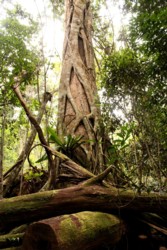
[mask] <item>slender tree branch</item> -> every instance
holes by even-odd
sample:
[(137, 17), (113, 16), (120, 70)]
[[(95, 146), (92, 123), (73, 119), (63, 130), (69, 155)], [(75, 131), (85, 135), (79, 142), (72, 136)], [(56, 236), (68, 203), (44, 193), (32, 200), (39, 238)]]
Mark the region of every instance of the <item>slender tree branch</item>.
[[(91, 178), (87, 180), (80, 185), (84, 186), (87, 186), (96, 184), (102, 182), (107, 175), (111, 172), (112, 168), (112, 166), (109, 167), (101, 173), (98, 175)], [(105, 186), (109, 186), (109, 184), (105, 183), (104, 182)]]
[(21, 93), (19, 88), (17, 83), (13, 88), (14, 91), (20, 102), (26, 113), (26, 114), (29, 119), (31, 123), (35, 128), (38, 134), (39, 139), (42, 145), (46, 146), (45, 149), (46, 153), (48, 157), (49, 165), (49, 170), (53, 170), (54, 163), (53, 160), (51, 152), (48, 150), (48, 146), (49, 146), (43, 134), (43, 132), (38, 122), (35, 118), (31, 112), (28, 108), (25, 101), (24, 100)]

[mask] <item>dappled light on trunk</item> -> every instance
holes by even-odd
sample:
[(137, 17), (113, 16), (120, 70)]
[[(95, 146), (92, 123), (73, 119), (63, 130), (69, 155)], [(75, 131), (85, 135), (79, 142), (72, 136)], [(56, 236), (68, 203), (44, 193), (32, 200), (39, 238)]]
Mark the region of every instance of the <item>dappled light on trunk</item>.
[(77, 149), (75, 160), (94, 173), (98, 173), (104, 169), (103, 153), (101, 139), (100, 141), (101, 136), (100, 113), (99, 102), (96, 85), (94, 62), (94, 55), (92, 43), (92, 20), (90, 6), (90, 1), (78, 1), (74, 0), (72, 1), (66, 0), (65, 34), (62, 67), (62, 72), (60, 81), (59, 94), (58, 117), (58, 134), (62, 137), (69, 134), (74, 135), (83, 135), (84, 144)]

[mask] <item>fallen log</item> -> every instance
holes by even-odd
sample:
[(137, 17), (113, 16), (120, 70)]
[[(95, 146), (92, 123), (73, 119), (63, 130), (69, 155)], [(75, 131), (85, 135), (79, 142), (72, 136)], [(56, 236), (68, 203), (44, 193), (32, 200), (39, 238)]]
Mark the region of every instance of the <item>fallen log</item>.
[(10, 247), (17, 246), (21, 245), (21, 243), (24, 233), (10, 234), (10, 233), (6, 235), (0, 235), (0, 249), (7, 247)]
[[(76, 186), (71, 187), (62, 189), (37, 193), (6, 199), (0, 200), (0, 231), (10, 229), (21, 224), (35, 221), (60, 215), (74, 213), (82, 211), (99, 211), (112, 213), (115, 209), (118, 213), (122, 210), (146, 212), (159, 213), (163, 214), (167, 213), (167, 195), (159, 195), (158, 193), (148, 194), (147, 193), (139, 195), (132, 191), (127, 191), (114, 188), (110, 187), (106, 187), (95, 184), (91, 184), (89, 179), (89, 185), (80, 184)], [(91, 178), (95, 181), (94, 177)]]
[(24, 236), (22, 250), (39, 250), (44, 249), (57, 250), (78, 250), (80, 246), (82, 249), (97, 249), (97, 246), (110, 244), (116, 244), (121, 238), (124, 231), (124, 226), (121, 220), (115, 216), (109, 214), (98, 212), (92, 212), (84, 211), (86, 212), (75, 213), (77, 214), (64, 215), (33, 223), (29, 227)]
[(22, 247), (18, 246), (18, 247), (4, 248), (0, 250), (22, 250)]

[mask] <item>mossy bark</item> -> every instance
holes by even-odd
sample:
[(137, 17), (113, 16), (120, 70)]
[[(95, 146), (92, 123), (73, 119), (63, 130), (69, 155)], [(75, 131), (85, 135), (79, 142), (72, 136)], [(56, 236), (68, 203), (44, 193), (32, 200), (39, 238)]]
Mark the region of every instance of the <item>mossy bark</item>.
[(53, 191), (49, 191), (16, 197), (7, 199), (3, 199), (0, 203), (0, 230), (11, 228), (24, 223), (51, 217), (59, 215), (73, 213), (81, 211), (94, 211), (111, 212), (115, 209), (118, 213), (122, 210), (158, 213), (167, 213), (167, 195), (151, 194), (144, 194), (138, 195), (132, 191), (128, 191), (120, 190), (110, 187), (104, 187), (97, 185), (87, 185), (81, 184), (76, 186)]
[(7, 247), (17, 246), (21, 245), (22, 241), (22, 240), (24, 233), (20, 233), (14, 234), (8, 233), (10, 234), (2, 235), (0, 237), (0, 249)]
[(6, 248), (0, 249), (3, 250), (21, 250), (23, 248), (20, 246), (16, 247)]
[(41, 221), (33, 223), (28, 229), (25, 234), (23, 242), (23, 250), (40, 250), (44, 249), (55, 250), (77, 250), (80, 248), (85, 250), (89, 249), (93, 249), (100, 245), (110, 244), (114, 244), (119, 241), (123, 233), (124, 227), (123, 222), (117, 217), (109, 214), (98, 212), (90, 212), (87, 211), (74, 214), (60, 216), (46, 220)]

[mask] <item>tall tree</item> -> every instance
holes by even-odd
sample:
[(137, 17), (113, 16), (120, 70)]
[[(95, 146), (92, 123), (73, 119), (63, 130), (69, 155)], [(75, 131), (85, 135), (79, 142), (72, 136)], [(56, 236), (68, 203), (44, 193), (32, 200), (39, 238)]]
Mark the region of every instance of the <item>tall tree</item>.
[(74, 136), (82, 135), (84, 139), (84, 143), (78, 148), (73, 156), (74, 160), (82, 164), (86, 168), (90, 170), (95, 174), (103, 169), (103, 157), (101, 137), (99, 100), (97, 93), (95, 73), (94, 62), (94, 55), (92, 43), (92, 19), (90, 5), (90, 1), (86, 0), (66, 0), (65, 3), (66, 10), (65, 15), (65, 34), (63, 58), (62, 69), (59, 92), (58, 119), (58, 133), (62, 138), (66, 135), (70, 134)]
[[(6, 5), (1, 5), (5, 18), (1, 19), (0, 22), (1, 31), (0, 36), (0, 107), (0, 174), (0, 193), (6, 193), (5, 189), (10, 187), (5, 186), (3, 192), (2, 189), (5, 178), (2, 178), (2, 174), (8, 170), (10, 165), (16, 158), (17, 153), (19, 150), (19, 144), (17, 143), (17, 139), (23, 143), (23, 134), (21, 134), (22, 130), (20, 123), (23, 125), (23, 129), (25, 129), (26, 119), (24, 121), (24, 115), (20, 114), (16, 110), (19, 106), (18, 102), (12, 90), (12, 87), (15, 82), (15, 78), (22, 76), (20, 84), (22, 89), (25, 89), (29, 85), (35, 85), (38, 79), (39, 68), (42, 64), (39, 50), (35, 49), (34, 44), (32, 46), (32, 41), (38, 30), (38, 23), (33, 20), (30, 14), (23, 10), (20, 5), (15, 5), (13, 4), (11, 9)], [(16, 176), (13, 171), (10, 177), (14, 180), (18, 175), (21, 168), (16, 163)], [(34, 101), (34, 107), (39, 109), (39, 105), (37, 100)], [(25, 158), (25, 150), (23, 150), (21, 158)], [(31, 140), (31, 144), (33, 143), (34, 139)], [(9, 185), (13, 185), (12, 181)], [(34, 138), (36, 133), (34, 131)]]
[[(159, 1), (147, 1), (143, 0), (135, 1), (130, 1), (126, 1), (126, 8), (130, 9), (131, 15), (130, 25), (124, 30), (120, 36), (120, 40), (124, 41), (124, 47), (106, 56), (103, 61), (103, 65), (101, 77), (101, 81), (105, 90), (105, 94), (108, 98), (109, 105), (107, 110), (110, 116), (117, 110), (122, 112), (122, 116), (118, 117), (117, 111), (116, 130), (117, 130), (112, 140), (112, 146), (110, 150), (112, 160), (116, 159), (119, 166), (120, 172), (124, 172), (121, 177), (129, 176), (128, 182), (132, 180), (133, 185), (138, 184), (138, 189), (143, 188), (147, 190), (156, 189), (161, 189), (166, 190), (166, 152), (167, 146), (166, 128), (165, 124), (167, 119), (166, 112), (166, 96), (167, 92), (166, 75), (166, 34), (165, 30), (166, 24), (166, 3)], [(110, 123), (108, 115), (106, 118), (109, 129), (113, 127), (113, 116)], [(127, 122), (126, 126), (118, 126), (118, 118), (120, 123)], [(129, 33), (124, 36), (127, 29)], [(152, 178), (154, 175), (154, 182)]]
[[(100, 171), (103, 167), (103, 157), (101, 137), (101, 132), (99, 124), (100, 118), (100, 111), (97, 104), (97, 92), (95, 80), (92, 45), (91, 38), (90, 0), (66, 0), (66, 37), (64, 45), (63, 66), (60, 89), (59, 103), (58, 132), (61, 137), (60, 144), (64, 141), (69, 149), (73, 142), (77, 142), (82, 134), (84, 143), (79, 144), (80, 148), (73, 147), (73, 154), (69, 155), (75, 160), (96, 173)], [(48, 158), (50, 175), (53, 176), (52, 180), (55, 181), (54, 170), (54, 156), (58, 157), (61, 161), (62, 165), (68, 165), (68, 170), (74, 173), (72, 176), (79, 176), (81, 181), (91, 177), (90, 179), (76, 186), (60, 190), (32, 195), (21, 198), (13, 199), (1, 202), (0, 207), (4, 222), (0, 223), (0, 230), (8, 229), (12, 226), (31, 221), (45, 217), (84, 210), (94, 210), (111, 211), (112, 207), (118, 209), (119, 217), (121, 209), (129, 210), (135, 212), (139, 210), (142, 211), (160, 212), (165, 213), (164, 209), (166, 201), (165, 195), (157, 198), (157, 193), (152, 196), (143, 195), (137, 195), (129, 191), (127, 192), (111, 187), (109, 183), (102, 180), (109, 174), (113, 167), (110, 167), (97, 176), (95, 176), (90, 172), (77, 164), (65, 155), (55, 150), (51, 149), (38, 122), (29, 110), (19, 89), (20, 81), (19, 77), (16, 78), (14, 90), (30, 121), (35, 127), (42, 145), (44, 146)], [(95, 228), (97, 231), (97, 217), (103, 223), (98, 226), (99, 230), (97, 235), (93, 228), (86, 229), (87, 222), (81, 213), (83, 220), (82, 224), (76, 215), (67, 215), (67, 223), (64, 227), (67, 234), (67, 241), (60, 249), (69, 248), (69, 241), (71, 244), (70, 249), (77, 249), (79, 240), (74, 241), (75, 235), (80, 237), (78, 229), (83, 227), (86, 234), (82, 234), (81, 242), (88, 241), (88, 245), (80, 243), (82, 248), (93, 249), (94, 243), (98, 244), (98, 238), (101, 238), (102, 243), (111, 242), (111, 237), (105, 234), (109, 232), (115, 239), (119, 240), (122, 235), (119, 228), (114, 226), (114, 236), (112, 229), (108, 227), (109, 217), (113, 225), (113, 217), (107, 215), (107, 224), (103, 217), (98, 214), (93, 212), (88, 214), (88, 221), (96, 225)], [(49, 240), (42, 236), (34, 247), (29, 239), (23, 245), (23, 249), (41, 249), (41, 241), (42, 243), (42, 248), (51, 248), (51, 244), (57, 243), (56, 233), (60, 234), (61, 228), (60, 223), (65, 220), (59, 217), (56, 219), (51, 219), (43, 224), (48, 223), (46, 227), (46, 235), (50, 235)], [(126, 133), (125, 126), (120, 133), (122, 137), (121, 142), (122, 150), (126, 148), (125, 142), (129, 136), (129, 132)], [(32, 206), (31, 211), (26, 210), (30, 216), (25, 216), (24, 201), (28, 204), (28, 207)], [(59, 140), (50, 127), (48, 131), (52, 134), (52, 139)], [(124, 232), (124, 226), (121, 220), (116, 218), (116, 225), (121, 224)], [(35, 233), (40, 231), (42, 225), (40, 221), (38, 230), (35, 224)], [(93, 240), (93, 245), (87, 236), (88, 235), (92, 236)], [(24, 217), (20, 222), (17, 213)], [(73, 230), (73, 223), (77, 230), (73, 231), (69, 225), (72, 225)], [(10, 222), (6, 224), (4, 213)], [(105, 227), (104, 238), (102, 233), (103, 226)], [(55, 231), (54, 243), (53, 243), (53, 229)], [(34, 237), (34, 231), (30, 231), (34, 239), (38, 238)], [(17, 212), (12, 212), (16, 205)], [(109, 248), (105, 243), (104, 248)], [(93, 221), (93, 213), (96, 217)], [(63, 239), (65, 233), (62, 231)], [(17, 204), (21, 204), (21, 209)], [(47, 209), (44, 208), (45, 202)], [(9, 213), (6, 211), (9, 207)], [(116, 142), (120, 142), (119, 138)], [(13, 209), (10, 208), (14, 204)], [(7, 240), (9, 236), (5, 236)], [(99, 249), (103, 249), (100, 245)], [(92, 207), (95, 203), (95, 208)], [(128, 213), (128, 220), (130, 214)], [(29, 232), (25, 234), (29, 235)]]

